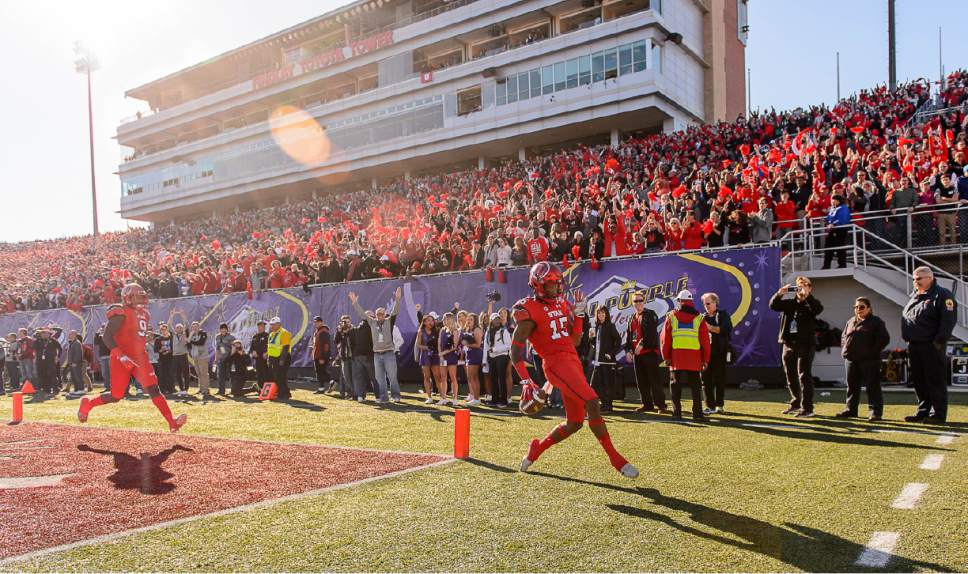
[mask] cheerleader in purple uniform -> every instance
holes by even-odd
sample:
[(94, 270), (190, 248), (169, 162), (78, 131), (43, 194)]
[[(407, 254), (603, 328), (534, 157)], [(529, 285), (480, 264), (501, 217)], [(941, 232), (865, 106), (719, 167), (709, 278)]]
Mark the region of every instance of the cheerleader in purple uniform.
[[(422, 317), (421, 326), (417, 334), (416, 344), (418, 355), (418, 360), (423, 376), (423, 385), (426, 397), (425, 404), (433, 404), (432, 392), (434, 379), (439, 379), (438, 374), (439, 357), (438, 350), (438, 339), (439, 335), (435, 318), (431, 313)], [(439, 380), (437, 382), (438, 391), (441, 385)]]
[[(438, 349), (440, 360), (441, 381), (443, 390), (441, 398), (437, 405), (451, 404), (456, 407), (458, 390), (457, 370), (459, 343), (459, 335), (454, 314), (449, 312), (443, 315), (443, 326), (440, 330)], [(451, 399), (448, 400), (448, 392), (447, 383), (449, 378), (450, 383)]]
[(478, 315), (471, 313), (467, 313), (461, 333), (461, 344), (464, 350), (465, 366), (469, 389), (469, 394), (466, 402), (466, 406), (476, 406), (480, 404), (480, 380), (479, 375), (483, 359), (483, 332), (478, 323)]

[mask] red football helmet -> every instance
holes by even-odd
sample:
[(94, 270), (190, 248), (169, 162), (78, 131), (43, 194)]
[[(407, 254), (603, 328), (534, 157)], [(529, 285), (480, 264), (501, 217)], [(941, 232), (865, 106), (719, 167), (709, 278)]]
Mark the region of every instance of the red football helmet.
[[(559, 267), (546, 261), (541, 261), (532, 266), (529, 275), (529, 284), (539, 298), (544, 298), (549, 297), (546, 291), (546, 286), (551, 283), (562, 283), (563, 276)], [(561, 295), (560, 287), (558, 295)]]
[(127, 306), (134, 307), (145, 307), (148, 303), (148, 297), (146, 292), (143, 287), (136, 283), (129, 283), (124, 286), (121, 291), (122, 302)]

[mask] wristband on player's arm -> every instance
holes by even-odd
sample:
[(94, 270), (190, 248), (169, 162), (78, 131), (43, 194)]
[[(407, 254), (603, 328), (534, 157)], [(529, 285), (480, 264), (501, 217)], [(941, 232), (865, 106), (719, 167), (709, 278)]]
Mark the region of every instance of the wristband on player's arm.
[[(517, 361), (513, 363), (513, 367), (522, 381), (530, 380), (530, 375), (527, 368), (526, 363), (522, 359), (518, 359)], [(525, 347), (524, 343), (517, 341), (512, 341), (511, 345), (517, 347), (522, 348), (522, 353)]]
[(573, 329), (573, 333), (583, 333), (584, 321), (585, 317), (582, 315), (576, 315), (574, 318)]

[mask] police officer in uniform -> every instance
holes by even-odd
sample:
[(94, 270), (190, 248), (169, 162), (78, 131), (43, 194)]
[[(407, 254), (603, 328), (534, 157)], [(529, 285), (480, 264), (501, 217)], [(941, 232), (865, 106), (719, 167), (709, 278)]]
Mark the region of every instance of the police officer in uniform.
[(270, 330), (268, 334), (267, 350), (268, 364), (272, 374), (272, 379), (276, 384), (278, 391), (278, 398), (283, 401), (292, 397), (288, 384), (288, 371), (291, 361), (291, 334), (283, 328), (279, 317), (273, 317), (269, 323)]
[(919, 267), (913, 271), (914, 294), (903, 310), (901, 319), (902, 337), (907, 342), (911, 373), (918, 402), (916, 414), (904, 418), (909, 422), (920, 422), (945, 423), (947, 414), (947, 382), (945, 378), (945, 349), (957, 319), (957, 308), (951, 292), (937, 284), (931, 269), (927, 267)]
[(268, 366), (267, 357), (269, 334), (265, 331), (266, 323), (263, 319), (257, 322), (257, 333), (252, 336), (249, 352), (255, 366), (257, 381), (260, 387), (266, 382), (270, 380), (271, 376)]

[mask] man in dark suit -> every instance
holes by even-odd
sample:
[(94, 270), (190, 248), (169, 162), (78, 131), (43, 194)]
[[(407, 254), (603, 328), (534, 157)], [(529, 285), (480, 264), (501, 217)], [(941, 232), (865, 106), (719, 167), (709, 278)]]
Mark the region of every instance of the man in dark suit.
[(632, 358), (637, 386), (639, 390), (642, 404), (636, 411), (641, 413), (657, 411), (668, 415), (663, 386), (659, 374), (660, 356), (658, 330), (659, 319), (655, 312), (645, 306), (646, 301), (644, 293), (638, 292), (633, 295), (634, 314), (629, 320), (626, 336), (625, 349)]

